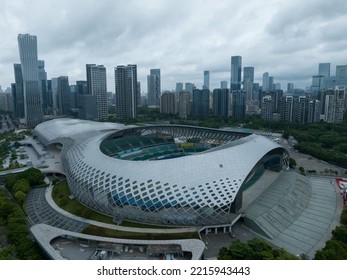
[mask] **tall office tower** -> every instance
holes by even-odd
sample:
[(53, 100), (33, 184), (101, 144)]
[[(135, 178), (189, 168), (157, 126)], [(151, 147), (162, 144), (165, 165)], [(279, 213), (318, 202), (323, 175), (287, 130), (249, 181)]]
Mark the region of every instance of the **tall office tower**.
[(39, 83), (38, 66), (37, 43), (37, 38), (35, 35), (23, 34), (18, 34), (18, 43), (21, 66), (22, 71), (23, 85), (24, 105), (25, 121), (28, 127), (34, 127), (43, 121), (42, 103), (41, 98), (41, 93)]
[(88, 94), (88, 90), (87, 81), (76, 81), (76, 90), (78, 95), (84, 95)]
[(281, 107), (281, 120), (289, 122), (292, 122), (294, 119), (293, 115), (294, 105), (294, 97), (292, 96), (286, 96), (282, 98)]
[(246, 112), (246, 92), (241, 90), (234, 90), (236, 91), (232, 91), (232, 114), (233, 118), (240, 120), (245, 118)]
[(230, 101), (229, 94), (229, 90), (226, 88), (222, 88), (224, 89), (214, 89), (213, 92), (213, 114), (217, 116), (228, 117), (229, 111), (229, 99)]
[(269, 91), (270, 90), (269, 85), (269, 74), (270, 73), (267, 72), (263, 73), (262, 86), (262, 91), (265, 92)]
[(137, 105), (138, 109), (140, 107), (142, 107), (141, 96), (141, 84), (139, 80), (137, 83)]
[(47, 113), (52, 113), (50, 112), (53, 106), (52, 90), (52, 80), (47, 80), (47, 93), (48, 99), (47, 97), (48, 105), (48, 110), (49, 112)]
[(78, 105), (77, 107), (78, 102), (77, 87), (76, 85), (71, 85), (69, 86), (70, 90), (70, 96), (69, 100), (70, 104), (70, 108), (71, 112), (75, 112), (76, 109), (77, 111)]
[(79, 108), (78, 115), (80, 119), (82, 119), (96, 121), (98, 120), (98, 113), (97, 106), (95, 105), (97, 102), (97, 96), (95, 95), (86, 94), (84, 95), (80, 95), (79, 98)]
[(228, 88), (227, 85), (227, 81), (221, 81), (220, 86), (221, 89), (227, 89)]
[(192, 93), (195, 88), (196, 90), (195, 84), (188, 82), (186, 83), (185, 84), (185, 90), (191, 92)]
[(336, 78), (339, 80), (347, 80), (347, 65), (337, 65), (336, 68)]
[(175, 90), (177, 98), (178, 96), (180, 91), (183, 91), (184, 87), (183, 89), (183, 83), (182, 82), (178, 82), (177, 84), (176, 82), (176, 89)]
[(343, 122), (343, 117), (344, 111), (346, 94), (344, 86), (339, 86), (334, 88), (333, 95), (326, 95), (325, 108), (325, 113), (324, 117), (326, 122), (339, 123)]
[(246, 95), (246, 101), (254, 100), (253, 99), (253, 93), (254, 75), (254, 67), (244, 67), (244, 73), (243, 86), (243, 90), (247, 92)]
[(151, 69), (150, 71), (150, 75), (147, 76), (147, 84), (148, 100), (147, 98), (148, 105), (153, 106), (159, 106), (159, 100), (161, 92), (161, 84), (160, 69)]
[(290, 95), (294, 94), (294, 83), (287, 83), (287, 94), (292, 94)]
[(160, 97), (160, 111), (161, 113), (172, 114), (176, 114), (176, 96), (175, 92), (171, 92), (165, 91)]
[(309, 100), (308, 107), (308, 111), (307, 122), (310, 123), (319, 122), (320, 120), (321, 111), (320, 110), (320, 101), (318, 100)]
[(14, 64), (15, 85), (15, 95), (13, 95), (14, 99), (14, 109), (15, 117), (18, 118), (23, 118), (25, 117), (24, 106), (24, 97), (23, 82), (23, 78), (22, 73), (21, 64)]
[(70, 90), (68, 78), (67, 76), (61, 76), (57, 78), (57, 101), (58, 115), (69, 115), (70, 111)]
[(269, 121), (273, 119), (273, 110), (272, 97), (269, 95), (267, 95), (262, 98), (261, 107), (261, 118), (267, 121)]
[(86, 95), (88, 94), (88, 90), (87, 81), (83, 81), (79, 80), (80, 81), (76, 81), (76, 87), (75, 104), (75, 108), (77, 108), (81, 109), (80, 102), (80, 96), (82, 95)]
[(330, 63), (319, 63), (318, 75), (328, 77), (330, 77)]
[(210, 71), (206, 70), (205, 70), (203, 74), (204, 74), (204, 80), (203, 89), (208, 89), (209, 91), (210, 87)]
[(242, 57), (240, 56), (232, 56), (231, 59), (231, 71), (230, 88), (231, 92), (233, 90), (241, 90), (241, 73), (242, 61)]
[(108, 115), (107, 98), (107, 88), (106, 69), (103, 65), (87, 64), (86, 66), (87, 82), (88, 94), (97, 96), (97, 103), (96, 103), (98, 114), (98, 120), (107, 120)]
[(274, 77), (273, 76), (269, 76), (269, 82), (268, 87), (269, 91), (275, 90), (274, 89)]
[(210, 106), (209, 101), (210, 98), (209, 93), (209, 89), (204, 89), (202, 90), (198, 89), (194, 89), (193, 92), (192, 112), (192, 115), (209, 115), (209, 110)]
[(39, 81), (39, 85), (41, 92), (42, 109), (44, 114), (46, 114), (48, 109), (48, 101), (47, 82), (47, 74), (45, 70), (45, 64), (43, 60), (38, 60), (38, 69)]
[(53, 78), (51, 79), (51, 83), (52, 101), (52, 108), (55, 116), (57, 114), (58, 108), (58, 78)]
[(179, 116), (182, 118), (186, 118), (191, 115), (191, 92), (187, 90), (182, 90), (184, 91), (180, 91), (179, 96), (178, 106)]
[(318, 93), (319, 91), (322, 87), (323, 78), (326, 76), (320, 75), (315, 75), (313, 76), (312, 77), (312, 81), (311, 92), (314, 93)]
[(138, 94), (137, 87), (137, 65), (129, 65), (125, 66), (121, 65), (115, 68), (115, 89), (116, 95), (115, 93), (116, 103), (116, 113), (118, 118), (122, 119), (137, 118), (137, 99), (138, 101), (137, 94)]

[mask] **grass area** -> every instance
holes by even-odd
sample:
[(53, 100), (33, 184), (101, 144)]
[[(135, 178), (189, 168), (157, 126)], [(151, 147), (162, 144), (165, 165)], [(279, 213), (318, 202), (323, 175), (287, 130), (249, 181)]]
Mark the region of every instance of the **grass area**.
[(179, 233), (145, 233), (129, 232), (121, 231), (89, 225), (82, 233), (87, 234), (113, 238), (132, 239), (156, 240), (162, 240), (183, 239), (199, 239), (199, 236), (197, 232)]
[(94, 220), (105, 223), (114, 224), (112, 218), (92, 210), (88, 208), (76, 200), (69, 199), (70, 193), (66, 180), (65, 180), (54, 186), (52, 193), (52, 197), (56, 204), (63, 209), (68, 212), (81, 217), (88, 219)]

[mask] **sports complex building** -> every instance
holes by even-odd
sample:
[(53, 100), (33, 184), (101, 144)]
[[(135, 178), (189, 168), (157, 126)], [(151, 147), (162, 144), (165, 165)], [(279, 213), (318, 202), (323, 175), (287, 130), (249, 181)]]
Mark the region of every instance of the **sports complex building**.
[(90, 208), (113, 217), (116, 222), (121, 222), (123, 219), (153, 224), (168, 224), (184, 226), (196, 226), (226, 224), (230, 223), (242, 206), (242, 193), (247, 187), (252, 178), (265, 168), (278, 171), (288, 167), (288, 153), (283, 147), (265, 137), (247, 133), (178, 125), (127, 126), (113, 123), (101, 123), (72, 119), (56, 119), (39, 124), (32, 133), (46, 146), (54, 146), (61, 150), (61, 160), (70, 190), (74, 197)]

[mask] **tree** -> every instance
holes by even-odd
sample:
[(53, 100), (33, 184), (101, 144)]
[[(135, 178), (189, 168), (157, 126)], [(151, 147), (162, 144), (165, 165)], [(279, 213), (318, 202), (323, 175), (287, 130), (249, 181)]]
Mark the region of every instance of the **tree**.
[(14, 196), (18, 204), (22, 206), (24, 203), (26, 199), (26, 194), (23, 192), (19, 190), (20, 191), (15, 192)]
[(291, 168), (295, 168), (296, 164), (297, 165), (296, 161), (292, 158), (289, 158), (289, 167)]
[(316, 252), (315, 257), (316, 260), (343, 260), (347, 259), (347, 245), (342, 242), (338, 240), (328, 240), (324, 248)]
[(340, 241), (346, 244), (347, 244), (347, 226), (345, 225), (340, 225), (342, 226), (338, 226), (332, 231), (333, 239), (336, 240)]
[(21, 179), (17, 181), (16, 182), (13, 187), (12, 190), (13, 193), (15, 193), (19, 191), (20, 191), (26, 194), (27, 193), (28, 193), (30, 187), (29, 185), (29, 181), (26, 179)]
[(42, 185), (44, 182), (45, 175), (39, 170), (35, 168), (30, 168), (23, 172), (23, 177), (27, 179), (29, 182), (31, 187), (39, 185)]

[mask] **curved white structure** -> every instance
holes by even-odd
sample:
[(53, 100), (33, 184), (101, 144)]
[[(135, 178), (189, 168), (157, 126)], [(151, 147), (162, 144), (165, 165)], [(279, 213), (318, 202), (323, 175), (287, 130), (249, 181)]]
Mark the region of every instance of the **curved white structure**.
[[(58, 119), (39, 124), (33, 132), (45, 146), (59, 142), (63, 145), (61, 158), (70, 189), (74, 196), (85, 205), (103, 213), (113, 216), (116, 220), (127, 219), (149, 223), (187, 225), (208, 225), (229, 223), (233, 213), (242, 206), (242, 186), (250, 178), (257, 167), (265, 163), (269, 167), (279, 169), (286, 165), (288, 154), (283, 147), (264, 137), (252, 134), (176, 125), (144, 126), (126, 126), (119, 124), (94, 122), (71, 119)], [(170, 147), (193, 147), (188, 142), (193, 139), (204, 143), (204, 151), (182, 156), (182, 151), (171, 152), (178, 157), (160, 160)], [(141, 141), (155, 138), (161, 139), (159, 144), (147, 145)], [(141, 160), (143, 153), (147, 155), (147, 160)]]

